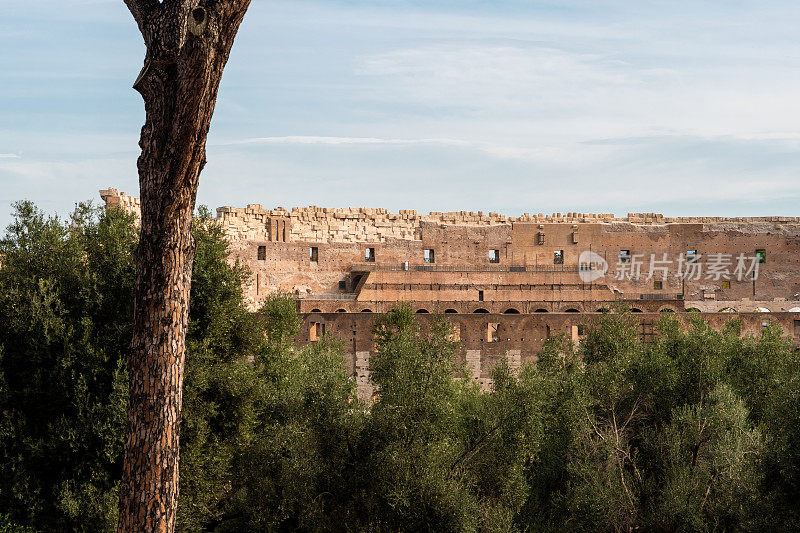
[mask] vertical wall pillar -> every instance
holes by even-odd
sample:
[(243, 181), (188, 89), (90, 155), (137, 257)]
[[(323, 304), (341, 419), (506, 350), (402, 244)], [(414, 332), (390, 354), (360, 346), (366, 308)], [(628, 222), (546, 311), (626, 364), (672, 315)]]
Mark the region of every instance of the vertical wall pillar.
[(480, 350), (466, 350), (466, 365), (472, 371), (473, 380), (479, 381), (481, 376), (481, 354)]
[(521, 350), (517, 349), (507, 350), (506, 354), (507, 360), (509, 367), (514, 374), (516, 374), (519, 372), (522, 363)]
[(369, 368), (370, 351), (357, 351), (355, 354), (355, 368), (357, 388), (357, 394), (360, 399), (368, 401), (372, 398), (374, 391), (374, 387), (371, 381), (371, 372)]

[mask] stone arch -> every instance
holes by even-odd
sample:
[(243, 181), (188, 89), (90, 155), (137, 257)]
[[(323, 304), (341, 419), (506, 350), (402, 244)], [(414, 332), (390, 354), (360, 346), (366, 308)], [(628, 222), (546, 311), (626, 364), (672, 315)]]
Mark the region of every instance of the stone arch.
[(540, 319), (530, 316), (529, 316), (518, 322), (517, 333), (520, 337), (522, 341), (538, 340), (540, 338), (543, 340), (547, 338), (547, 333), (544, 322)]
[(374, 312), (370, 309), (366, 308), (361, 310), (361, 313), (371, 313)]
[(632, 308), (629, 310), (633, 313), (642, 313), (642, 310), (638, 308)]
[(542, 308), (538, 308), (533, 312), (538, 313), (547, 313), (550, 312), (546, 309)]
[(346, 313), (347, 311), (347, 310), (343, 308), (340, 308), (335, 311), (337, 313)]
[(519, 310), (518, 310), (515, 308), (508, 308), (502, 313), (505, 314), (520, 314)]
[(310, 310), (310, 313), (321, 313), (323, 312), (319, 309), (317, 308)]
[(580, 313), (580, 311), (578, 309), (574, 308), (569, 308), (564, 311), (566, 313)]
[(664, 307), (658, 310), (663, 313), (665, 312), (668, 313), (675, 312), (674, 309), (668, 307)]
[(700, 310), (697, 308), (691, 307), (693, 308), (689, 308), (685, 309), (686, 312), (699, 313), (700, 313)]
[(415, 313), (420, 314), (429, 314), (429, 312), (428, 310), (424, 308), (419, 308), (421, 309), (417, 309)]
[(609, 308), (605, 307), (601, 307), (596, 310), (597, 313), (608, 313), (610, 312)]
[(719, 312), (724, 313), (734, 313), (738, 312), (735, 308), (731, 307), (724, 307), (719, 310)]
[(489, 311), (484, 308), (478, 308), (474, 310), (473, 313), (489, 313)]
[(458, 312), (457, 310), (452, 308), (449, 308), (444, 311), (445, 314), (458, 314)]

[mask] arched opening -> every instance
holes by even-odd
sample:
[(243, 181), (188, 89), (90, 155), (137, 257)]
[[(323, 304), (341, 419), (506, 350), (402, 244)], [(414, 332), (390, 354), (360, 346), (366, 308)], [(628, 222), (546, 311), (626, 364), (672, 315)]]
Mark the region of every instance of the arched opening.
[(320, 313), (323, 312), (319, 309), (316, 309), (316, 308), (311, 310), (311, 313)]
[(347, 311), (345, 309), (341, 308), (334, 311), (337, 313), (346, 313)]
[(737, 312), (736, 309), (735, 309), (731, 307), (726, 307), (721, 309), (720, 308), (719, 312), (726, 313), (735, 313)]
[(642, 310), (637, 308), (632, 308), (629, 310), (633, 313), (642, 313)]
[(475, 310), (474, 309), (473, 313), (489, 313), (489, 311), (483, 308), (479, 308)]
[(445, 314), (456, 314), (459, 312), (455, 309), (449, 308), (444, 311)]
[(361, 313), (372, 313), (372, 310), (370, 309), (363, 309), (362, 308)]
[(665, 308), (660, 309), (660, 312), (665, 313), (669, 313), (674, 312), (674, 309), (665, 307)]
[(602, 307), (596, 310), (597, 313), (608, 313), (610, 312), (608, 308), (604, 307)]
[(579, 313), (580, 311), (578, 309), (572, 308), (570, 308), (563, 312), (570, 313)]
[(700, 313), (700, 310), (697, 308), (688, 308), (684, 310), (687, 312), (696, 313)]
[(756, 312), (763, 313), (768, 313), (772, 312), (767, 308), (763, 307), (756, 307), (754, 311)]
[(793, 307), (788, 310), (788, 312), (796, 313), (800, 313), (800, 307)]
[(429, 314), (429, 311), (423, 308), (416, 310), (417, 315), (418, 314)]
[(358, 286), (363, 276), (359, 274), (359, 275), (354, 276), (352, 280), (352, 288), (355, 292), (355, 290)]
[(503, 314), (520, 314), (520, 313), (517, 309), (513, 308), (509, 308), (504, 311)]
[(547, 313), (548, 311), (548, 310), (543, 308), (539, 308), (534, 311), (536, 313)]

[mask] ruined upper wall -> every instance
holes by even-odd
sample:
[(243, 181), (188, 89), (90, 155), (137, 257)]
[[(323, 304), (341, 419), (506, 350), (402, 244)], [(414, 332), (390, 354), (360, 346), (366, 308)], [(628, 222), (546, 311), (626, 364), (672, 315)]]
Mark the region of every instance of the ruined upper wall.
[(113, 188), (98, 191), (105, 204), (105, 208), (120, 207), (127, 212), (134, 213), (140, 219), (141, 212), (140, 199), (136, 197), (129, 196), (125, 193)]
[[(574, 224), (583, 223), (608, 224), (610, 230), (626, 231), (626, 227), (634, 230), (633, 226), (662, 226), (668, 224), (692, 224), (713, 225), (711, 229), (723, 231), (735, 229), (751, 232), (763, 232), (761, 224), (800, 224), (800, 217), (667, 217), (658, 213), (630, 213), (625, 217), (617, 217), (612, 213), (597, 214), (573, 212), (548, 215), (526, 213), (518, 217), (510, 217), (502, 214), (464, 211), (452, 212), (435, 212), (425, 215), (413, 210), (401, 210), (396, 214), (380, 208), (345, 208), (297, 207), (287, 210), (282, 207), (264, 209), (261, 204), (250, 204), (245, 208), (217, 207), (217, 218), (232, 241), (324, 242), (331, 243), (364, 242), (383, 242), (388, 239), (419, 240), (421, 224), (425, 222), (447, 225), (478, 226), (510, 225), (516, 223), (551, 224), (555, 223)], [(119, 206), (138, 215), (140, 211), (140, 200), (110, 187), (99, 192), (108, 207)]]

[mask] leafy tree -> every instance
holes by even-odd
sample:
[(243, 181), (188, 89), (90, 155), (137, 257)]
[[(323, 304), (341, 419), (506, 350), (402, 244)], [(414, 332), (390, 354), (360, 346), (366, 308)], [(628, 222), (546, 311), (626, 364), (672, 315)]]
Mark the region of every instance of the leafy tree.
[(585, 364), (572, 341), (563, 334), (547, 338), (536, 364), (523, 369), (523, 374), (535, 368), (541, 377), (539, 386), (543, 404), (541, 410), (541, 440), (537, 454), (525, 466), (528, 491), (524, 504), (515, 519), (519, 529), (535, 531), (558, 531), (568, 517), (564, 495), (571, 481), (568, 469), (570, 456), (566, 454), (582, 430), (582, 423), (589, 409), (589, 398), (584, 379)]
[[(126, 393), (125, 358), (129, 344), (134, 275), (133, 256), (137, 235), (134, 218), (119, 210), (97, 210), (82, 204), (69, 222), (46, 217), (28, 202), (16, 205), (15, 221), (0, 244), (0, 423), (0, 510), (9, 513), (11, 519), (46, 530), (109, 531), (116, 525)], [(248, 276), (246, 269), (228, 262), (228, 249), (222, 231), (202, 213), (194, 228), (197, 251), (189, 327), (183, 425), (183, 486), (178, 523), (182, 530), (195, 530), (215, 520), (230, 497), (231, 461), (247, 441), (255, 421), (255, 404), (259, 397), (257, 373), (248, 359), (265, 350), (265, 330), (258, 317), (247, 311), (242, 296), (242, 283)]]
[(195, 260), (186, 354), (186, 366), (181, 447), (181, 496), (178, 503), (177, 529), (183, 531), (197, 531), (220, 520), (223, 515), (223, 507), (230, 498), (233, 479), (232, 464), (239, 451), (249, 443), (256, 421), (256, 407), (260, 391), (257, 373), (250, 360), (265, 348), (264, 325), (244, 306), (243, 287), (249, 277), (249, 271), (237, 262), (230, 264), (228, 245), (221, 227), (212, 220), (207, 209), (201, 208), (192, 228), (197, 248)]
[(90, 531), (107, 530), (115, 523), (118, 476), (125, 401), (125, 378), (124, 357), (129, 341), (132, 310), (133, 249), (137, 240), (132, 218), (120, 211), (98, 212), (85, 205), (78, 209), (70, 224), (43, 215), (29, 201), (15, 204), (15, 220), (0, 243), (0, 343), (3, 349), (0, 358), (0, 507), (15, 519), (46, 530), (81, 529)]
[(287, 342), (297, 331), (299, 321), (293, 299), (285, 295), (275, 295), (267, 299), (261, 311), (269, 341), (265, 351), (255, 358), (254, 367), (259, 385), (254, 427), (251, 439), (236, 456), (233, 464), (232, 497), (220, 524), (220, 531), (265, 530), (336, 530), (338, 525), (348, 523), (344, 512), (351, 489), (348, 475), (358, 463), (354, 447), (364, 414), (355, 396), (355, 384), (346, 373), (341, 345), (327, 337), (300, 350)]
[(763, 437), (749, 419), (747, 408), (728, 385), (720, 383), (701, 403), (675, 408), (671, 421), (660, 430), (649, 432), (646, 445), (657, 448), (660, 461), (654, 470), (663, 476), (662, 485), (655, 500), (651, 527), (660, 530), (707, 531), (750, 529), (759, 508), (759, 492), (763, 471), (760, 467), (764, 449)]
[[(652, 342), (642, 343), (636, 318), (621, 308), (602, 316), (579, 344), (560, 334), (547, 340), (536, 362), (514, 371), (502, 362), (494, 366), (492, 390), (483, 393), (457, 358), (446, 316), (433, 315), (420, 324), (411, 309), (403, 306), (377, 318), (371, 367), (376, 396), (367, 403), (358, 400), (340, 341), (327, 337), (301, 348), (293, 342), (302, 323), (291, 295), (272, 294), (258, 313), (249, 312), (241, 291), (251, 274), (230, 258), (223, 231), (202, 208), (192, 230), (197, 247), (188, 330), (182, 430), (182, 488), (176, 527), (182, 531), (342, 530), (529, 531), (626, 531), (795, 530), (800, 522), (797, 502), (800, 497), (800, 368), (798, 353), (776, 327), (765, 327), (758, 336), (743, 336), (737, 320), (716, 331), (697, 316), (662, 315)], [(1, 531), (56, 530), (107, 531), (115, 528), (125, 410), (125, 359), (132, 315), (134, 220), (120, 211), (100, 211), (81, 205), (69, 222), (45, 217), (29, 203), (21, 203), (0, 247), (0, 509)]]

